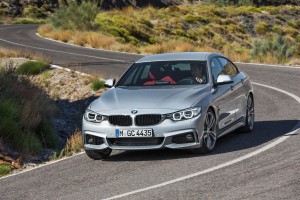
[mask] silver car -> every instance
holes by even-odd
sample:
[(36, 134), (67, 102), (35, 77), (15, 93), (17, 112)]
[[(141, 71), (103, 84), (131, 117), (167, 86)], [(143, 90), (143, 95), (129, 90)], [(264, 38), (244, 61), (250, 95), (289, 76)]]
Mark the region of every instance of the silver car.
[(153, 55), (144, 57), (135, 62), (121, 77), (116, 84), (114, 79), (108, 79), (104, 85), (111, 88), (106, 91), (97, 99), (91, 103), (85, 112), (83, 119), (82, 132), (85, 152), (92, 159), (103, 159), (108, 158), (112, 150), (139, 150), (169, 148), (174, 149), (188, 149), (196, 153), (206, 153), (212, 151), (218, 138), (237, 129), (247, 132), (252, 131), (254, 123), (254, 100), (252, 85), (248, 76), (237, 68), (231, 61), (222, 54), (206, 52), (173, 53)]

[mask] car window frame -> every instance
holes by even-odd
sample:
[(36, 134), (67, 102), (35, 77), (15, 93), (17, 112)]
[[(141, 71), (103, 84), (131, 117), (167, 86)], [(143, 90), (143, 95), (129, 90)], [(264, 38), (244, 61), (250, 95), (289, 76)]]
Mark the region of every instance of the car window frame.
[(222, 71), (224, 71), (224, 68), (221, 61), (218, 59), (221, 58), (225, 59), (233, 65), (233, 68), (234, 66), (237, 72), (234, 76), (229, 76), (233, 78), (237, 76), (240, 72), (238, 68), (232, 61), (225, 57), (221, 56), (217, 56), (213, 58), (217, 58), (217, 60), (222, 68)]
[(215, 59), (217, 63), (218, 63), (221, 68), (222, 71), (221, 72), (219, 75), (222, 74), (223, 70), (222, 64), (220, 62), (217, 58), (218, 58), (217, 56), (213, 57), (210, 59), (210, 71), (213, 84), (215, 84), (218, 77), (216, 77), (216, 81), (213, 75), (212, 68), (212, 63), (214, 59)]

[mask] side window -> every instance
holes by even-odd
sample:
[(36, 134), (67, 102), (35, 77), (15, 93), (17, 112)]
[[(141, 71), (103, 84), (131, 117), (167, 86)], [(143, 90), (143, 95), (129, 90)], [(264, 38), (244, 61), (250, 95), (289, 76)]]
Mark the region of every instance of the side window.
[(148, 73), (149, 75), (150, 65), (146, 65), (142, 73), (141, 78), (142, 79), (144, 79), (148, 77), (149, 76)]
[(237, 68), (228, 60), (224, 58), (220, 57), (221, 58), (218, 58), (221, 63), (223, 69), (223, 73), (226, 75), (228, 75), (232, 77), (234, 77), (238, 72)]
[(213, 58), (211, 61), (211, 69), (214, 82), (216, 82), (219, 75), (222, 74), (222, 70), (223, 70), (216, 58)]

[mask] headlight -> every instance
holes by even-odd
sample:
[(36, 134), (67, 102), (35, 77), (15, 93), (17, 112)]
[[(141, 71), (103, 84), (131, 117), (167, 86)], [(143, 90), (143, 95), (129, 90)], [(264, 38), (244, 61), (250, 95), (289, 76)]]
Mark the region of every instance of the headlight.
[(101, 115), (97, 113), (87, 109), (84, 114), (84, 119), (90, 122), (98, 123), (102, 122), (102, 121), (107, 119), (107, 117), (103, 115)]
[(167, 114), (166, 118), (171, 119), (175, 121), (186, 120), (184, 119), (189, 119), (193, 118), (197, 116), (201, 113), (201, 107), (195, 107), (187, 109), (172, 113), (168, 114)]

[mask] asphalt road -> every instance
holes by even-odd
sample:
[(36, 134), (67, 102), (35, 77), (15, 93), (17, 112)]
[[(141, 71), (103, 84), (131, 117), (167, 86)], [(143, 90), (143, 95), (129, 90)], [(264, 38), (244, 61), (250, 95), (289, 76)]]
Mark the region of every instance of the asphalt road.
[[(300, 105), (294, 98), (277, 90), (254, 84), (255, 94), (256, 115), (255, 130), (250, 134), (244, 134), (232, 133), (218, 140), (215, 151), (206, 155), (192, 155), (184, 151), (161, 150), (157, 151), (114, 151), (111, 157), (104, 161), (93, 161), (83, 154), (46, 166), (0, 180), (0, 199), (100, 199), (113, 197), (124, 194), (120, 199), (299, 199), (300, 195), (300, 137), (299, 133)], [(53, 64), (62, 64), (70, 68), (77, 62), (76, 69), (88, 73), (98, 73), (106, 77), (119, 76), (139, 55), (128, 54), (82, 48), (49, 41), (38, 37), (34, 33), (37, 26), (25, 25), (13, 25), (9, 26), (0, 26), (0, 47), (36, 52), (52, 60)], [(253, 82), (275, 87), (300, 97), (300, 69), (285, 67), (262, 66), (253, 64), (238, 64), (239, 68), (249, 74)], [(296, 129), (294, 133), (288, 137), (283, 135)], [(139, 189), (143, 190), (130, 194), (125, 194)]]

